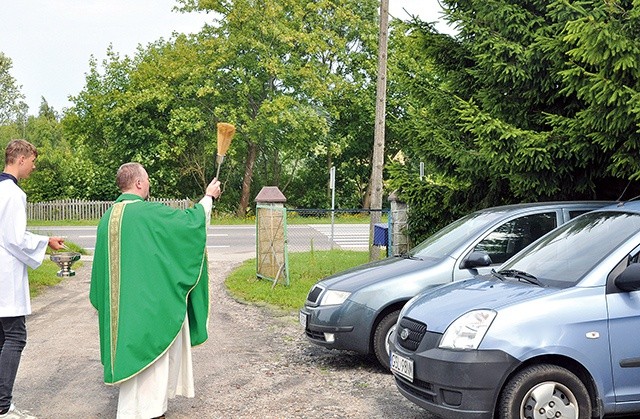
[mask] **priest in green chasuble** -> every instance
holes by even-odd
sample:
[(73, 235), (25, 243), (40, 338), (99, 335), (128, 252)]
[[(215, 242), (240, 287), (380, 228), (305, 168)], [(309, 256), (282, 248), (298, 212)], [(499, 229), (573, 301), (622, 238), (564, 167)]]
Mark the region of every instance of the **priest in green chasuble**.
[(207, 327), (209, 311), (209, 291), (206, 240), (213, 200), (221, 195), (220, 183), (215, 178), (206, 188), (205, 196), (192, 208), (184, 210), (174, 209), (160, 203), (146, 202), (149, 195), (149, 177), (143, 166), (137, 163), (127, 163), (118, 168), (116, 182), (122, 193), (99, 221), (91, 278), (90, 302), (98, 310), (101, 360), (104, 367), (104, 381), (108, 384), (119, 385), (117, 419), (146, 419), (164, 416), (169, 399), (177, 395), (194, 397), (191, 348), (207, 340)]

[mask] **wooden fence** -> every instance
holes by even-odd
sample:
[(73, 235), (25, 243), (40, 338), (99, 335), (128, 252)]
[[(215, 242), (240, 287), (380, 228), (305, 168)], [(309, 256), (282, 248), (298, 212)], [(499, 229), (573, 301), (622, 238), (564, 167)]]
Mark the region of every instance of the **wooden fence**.
[[(45, 202), (31, 203), (27, 203), (27, 220), (50, 221), (79, 220), (92, 220), (101, 218), (104, 213), (113, 203), (113, 201), (92, 201), (74, 200), (70, 199)], [(187, 199), (177, 200), (179, 199), (150, 198), (149, 201), (154, 202), (160, 202), (172, 207), (181, 209), (185, 209), (193, 205), (192, 201)]]

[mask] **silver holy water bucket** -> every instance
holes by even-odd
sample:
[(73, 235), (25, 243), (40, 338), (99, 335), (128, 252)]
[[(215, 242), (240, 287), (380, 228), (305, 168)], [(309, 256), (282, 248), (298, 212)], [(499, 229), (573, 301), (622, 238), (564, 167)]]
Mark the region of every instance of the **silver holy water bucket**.
[(51, 254), (50, 259), (58, 265), (61, 269), (57, 272), (57, 276), (62, 277), (67, 277), (74, 276), (76, 273), (71, 268), (74, 262), (80, 259), (81, 255), (77, 252), (62, 252), (58, 253)]

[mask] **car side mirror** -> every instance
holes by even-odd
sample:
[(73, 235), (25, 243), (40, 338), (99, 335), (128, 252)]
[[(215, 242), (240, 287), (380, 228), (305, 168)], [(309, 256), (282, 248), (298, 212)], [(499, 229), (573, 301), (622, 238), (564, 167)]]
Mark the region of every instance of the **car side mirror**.
[(488, 266), (492, 264), (492, 260), (488, 253), (481, 251), (472, 251), (466, 259), (462, 261), (461, 265), (461, 269), (472, 269), (474, 268)]
[(627, 292), (636, 291), (640, 290), (640, 263), (632, 263), (621, 273), (615, 278), (614, 283), (616, 287), (622, 290)]

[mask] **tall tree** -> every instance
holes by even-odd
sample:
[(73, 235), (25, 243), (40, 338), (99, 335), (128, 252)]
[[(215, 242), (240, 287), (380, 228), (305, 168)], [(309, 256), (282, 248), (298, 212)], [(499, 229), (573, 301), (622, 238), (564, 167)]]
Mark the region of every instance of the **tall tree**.
[[(77, 168), (86, 170), (84, 177), (74, 176), (77, 186), (76, 191), (84, 190), (82, 197), (93, 199), (116, 199), (118, 191), (113, 181), (115, 170), (123, 163), (134, 159), (135, 153), (146, 149), (151, 144), (146, 144), (138, 137), (150, 131), (144, 124), (152, 124), (156, 122), (143, 113), (136, 114), (137, 122), (132, 121), (119, 110), (120, 106), (126, 105), (125, 94), (129, 87), (129, 74), (135, 67), (134, 61), (127, 57), (121, 60), (119, 56), (110, 46), (100, 68), (94, 57), (89, 61), (90, 69), (86, 76), (85, 88), (76, 96), (71, 98), (74, 106), (68, 109), (62, 121), (66, 135), (76, 147), (79, 160), (73, 165)], [(153, 136), (148, 134), (147, 139)]]
[(74, 154), (64, 138), (63, 129), (58, 119), (58, 114), (43, 98), (37, 116), (30, 115), (23, 121), (15, 121), (3, 126), (6, 131), (0, 133), (0, 138), (4, 136), (5, 132), (9, 134), (0, 144), (4, 144), (11, 139), (19, 137), (27, 140), (37, 147), (39, 154), (36, 164), (37, 169), (30, 178), (21, 182), (21, 187), (26, 190), (30, 201), (44, 201), (67, 197), (68, 166)]
[(112, 49), (100, 67), (93, 60), (83, 91), (73, 99), (75, 106), (66, 113), (63, 122), (74, 142), (84, 145), (94, 164), (94, 176), (100, 179), (124, 161), (134, 159), (148, 166), (154, 193), (193, 196), (214, 172), (216, 122), (230, 122), (236, 124), (237, 132), (221, 175), (225, 184), (222, 207), (234, 200), (236, 212), (242, 216), (248, 210), (251, 194), (264, 185), (278, 185), (284, 192), (288, 189), (303, 202), (321, 202), (317, 197), (309, 195), (317, 184), (325, 186), (317, 171), (328, 173), (328, 166), (344, 153), (343, 166), (356, 161), (358, 176), (345, 175), (352, 195), (359, 194), (369, 179), (359, 173), (369, 165), (371, 148), (351, 147), (369, 137), (374, 102), (371, 88), (375, 65), (375, 0), (352, 1), (338, 5), (328, 1), (310, 3), (296, 0), (275, 3), (243, 0), (232, 2), (185, 2), (185, 11), (195, 8), (215, 11), (218, 18), (195, 36), (176, 36), (169, 41), (159, 41), (139, 49), (134, 57), (121, 59)]
[(241, 140), (245, 142), (246, 153), (241, 196), (237, 211), (241, 215), (245, 213), (248, 205), (256, 162), (263, 161), (268, 171), (267, 176), (276, 183), (281, 166), (278, 162), (284, 155), (292, 162), (288, 166), (290, 172), (307, 157), (309, 150), (316, 150), (326, 145), (331, 121), (338, 115), (327, 105), (350, 85), (357, 84), (365, 89), (370, 80), (369, 62), (374, 44), (375, 0), (351, 0), (338, 4), (331, 1), (308, 2), (297, 0), (270, 2), (251, 0), (219, 1), (196, 1), (183, 0), (184, 10), (205, 10), (215, 12), (219, 18), (200, 37), (202, 46), (216, 56), (210, 60), (209, 70), (210, 78), (201, 92), (215, 96), (217, 116), (237, 123)]
[(410, 111), (422, 119), (408, 118), (402, 123), (406, 133), (416, 140), (408, 153), (413, 168), (421, 158), (431, 170), (432, 190), (448, 190), (448, 206), (469, 210), (476, 207), (525, 200), (592, 198), (616, 199), (628, 188), (626, 196), (637, 190), (640, 167), (637, 106), (639, 57), (638, 2), (588, 0), (580, 2), (530, 0), (516, 3), (502, 0), (443, 0), (446, 17), (460, 32), (454, 37), (440, 34), (430, 25), (418, 22), (413, 27), (413, 34), (420, 42), (424, 62), (432, 67), (431, 77), (406, 84), (414, 98), (409, 102), (418, 105)]
[(21, 86), (17, 84), (15, 78), (11, 75), (10, 71), (13, 65), (11, 59), (0, 51), (0, 125), (19, 120), (23, 120), (26, 118), (28, 107), (24, 101), (24, 96), (20, 90)]

